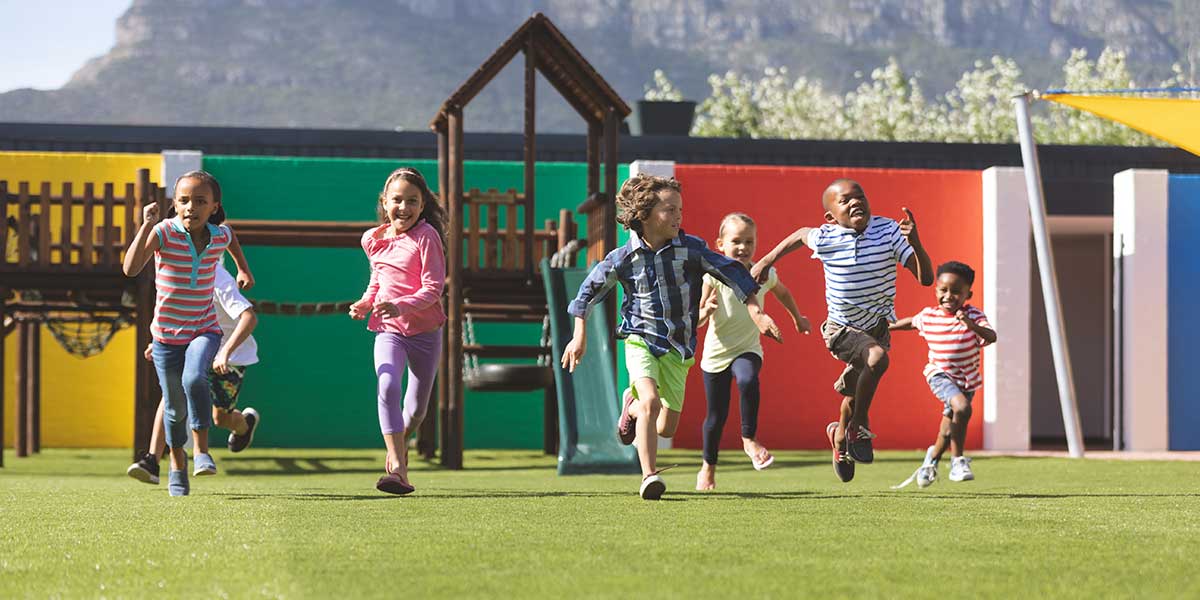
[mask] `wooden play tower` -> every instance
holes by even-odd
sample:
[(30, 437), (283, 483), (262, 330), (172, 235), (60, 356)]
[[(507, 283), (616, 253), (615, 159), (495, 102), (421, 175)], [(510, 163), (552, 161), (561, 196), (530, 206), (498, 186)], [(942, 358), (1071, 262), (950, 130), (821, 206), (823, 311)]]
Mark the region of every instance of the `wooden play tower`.
[[(449, 216), (447, 259), (447, 322), (438, 388), (441, 464), (449, 468), (462, 469), (464, 421), (464, 322), (499, 321), (539, 321), (546, 315), (546, 304), (538, 266), (534, 230), (536, 138), (535, 127), (535, 75), (540, 72), (587, 124), (587, 166), (586, 191), (581, 190), (580, 199), (587, 198), (575, 210), (587, 218), (586, 252), (589, 262), (600, 259), (616, 245), (615, 194), (617, 187), (617, 146), (619, 125), (631, 111), (629, 107), (545, 15), (538, 13), (521, 25), (441, 106), (430, 125), (438, 138), (439, 190)], [(503, 199), (493, 198), (493, 207), (481, 218), (478, 194), (464, 192), (464, 108), (520, 53), (524, 53), (524, 192), (511, 192)], [(482, 358), (516, 358), (545, 353), (543, 348), (483, 346), (465, 349)], [(519, 221), (520, 227), (508, 249), (492, 253), (490, 245), (504, 244), (496, 230), (497, 204), (504, 204), (510, 232)], [(481, 243), (469, 232), (479, 232), (483, 217), (489, 221)], [(560, 218), (559, 229), (564, 232), (567, 218)], [(567, 242), (559, 235), (559, 247)], [(464, 225), (468, 233), (464, 244)]]

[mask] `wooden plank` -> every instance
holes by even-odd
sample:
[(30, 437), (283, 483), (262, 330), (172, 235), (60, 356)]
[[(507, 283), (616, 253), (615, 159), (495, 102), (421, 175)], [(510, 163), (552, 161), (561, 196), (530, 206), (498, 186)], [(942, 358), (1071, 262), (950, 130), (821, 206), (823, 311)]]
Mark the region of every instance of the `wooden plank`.
[(447, 306), (449, 310), (447, 326), (447, 370), (450, 374), (446, 406), (441, 407), (441, 446), (440, 459), (443, 466), (452, 469), (463, 468), (464, 426), (464, 393), (462, 377), (463, 360), (462, 347), (462, 259), (461, 255), (462, 243), (463, 170), (465, 158), (463, 146), (463, 118), (460, 106), (450, 106), (447, 112), (448, 144), (447, 196), (450, 213), (452, 239), (448, 249)]
[(70, 265), (75, 264), (73, 253), (74, 245), (73, 241), (74, 237), (72, 230), (73, 218), (73, 214), (72, 182), (64, 182), (63, 185), (61, 232), (60, 248), (62, 265)]
[(94, 184), (88, 181), (84, 187), (83, 210), (83, 222), (80, 235), (81, 243), (80, 264), (86, 269), (90, 269), (94, 263), (94, 230), (93, 226), (94, 218)]
[(498, 232), (498, 220), (499, 204), (489, 203), (487, 206), (487, 227), (484, 244), (485, 260), (485, 267), (489, 269), (497, 268), (497, 256), (499, 248), (497, 230)]
[(469, 203), (470, 213), (469, 222), (466, 227), (469, 227), (467, 252), (468, 268), (469, 271), (477, 271), (479, 268), (479, 244), (480, 238), (479, 234), (481, 225), (480, 220), (480, 204), (473, 202)]
[(29, 187), (28, 182), (21, 181), (18, 188), (18, 231), (17, 235), (19, 264), (23, 269), (31, 264), (31, 247), (32, 221), (30, 208)]
[(115, 264), (115, 248), (116, 238), (114, 228), (114, 187), (112, 182), (105, 182), (104, 187), (102, 226), (101, 238), (102, 242), (102, 264), (107, 267)]
[[(4, 450), (5, 444), (4, 440), (5, 432), (5, 397), (6, 380), (5, 367), (6, 363), (5, 350), (5, 343), (6, 332), (0, 331), (0, 467), (4, 467)], [(6, 309), (7, 288), (0, 286), (0, 328), (4, 328), (8, 317)], [(0, 180), (0, 206), (7, 204), (7, 183)], [(4, 217), (4, 221), (0, 221), (0, 227), (7, 229), (6, 222), (7, 218), (5, 209), (0, 208), (0, 217)]]
[[(525, 56), (525, 103), (524, 126), (524, 193), (526, 201), (524, 205), (524, 228), (526, 232), (532, 232), (535, 214), (534, 208), (536, 198), (535, 189), (536, 145), (536, 67), (538, 55), (537, 38), (531, 35), (526, 41)], [(534, 261), (531, 260), (534, 243), (533, 236), (525, 235), (523, 241), (521, 269), (532, 275)]]
[(132, 447), (135, 461), (137, 451), (144, 448), (148, 449), (154, 423), (154, 419), (161, 394), (153, 364), (143, 358), (142, 353), (152, 339), (150, 328), (155, 300), (154, 273), (149, 269), (144, 269), (137, 277), (135, 291), (136, 327), (133, 359), (135, 368), (134, 421)]
[(135, 234), (135, 230), (134, 215), (137, 209), (136, 204), (137, 193), (135, 184), (127, 183), (125, 190), (125, 195), (123, 200), (124, 222), (123, 230), (124, 234), (122, 239), (118, 242), (121, 249), (128, 248), (132, 241)]
[(41, 325), (36, 322), (30, 323), (31, 333), (29, 341), (30, 347), (29, 406), (27, 440), (28, 454), (40, 453), (40, 441), (41, 359)]
[(40, 187), (39, 212), (37, 223), (38, 265), (42, 267), (48, 267), (51, 263), (50, 249), (51, 245), (50, 218), (50, 205), (49, 201), (50, 191), (50, 182), (42, 182)]
[[(8, 182), (4, 180), (0, 180), (0, 266), (8, 262), (7, 253), (9, 229), (7, 225), (8, 211)], [(0, 424), (2, 424), (2, 418), (0, 418)], [(0, 466), (2, 466), (2, 460), (0, 460)], [(0, 381), (4, 381), (1, 377)]]
[(517, 205), (510, 205), (505, 208), (507, 225), (505, 233), (503, 248), (503, 268), (510, 270), (516, 268), (521, 264), (517, 260), (519, 241), (517, 223), (518, 214)]
[(29, 322), (18, 323), (17, 331), (16, 414), (14, 448), (17, 457), (24, 457), (28, 455), (26, 438), (28, 430), (26, 426), (28, 406), (28, 385), (29, 369), (28, 365), (29, 355), (28, 350)]

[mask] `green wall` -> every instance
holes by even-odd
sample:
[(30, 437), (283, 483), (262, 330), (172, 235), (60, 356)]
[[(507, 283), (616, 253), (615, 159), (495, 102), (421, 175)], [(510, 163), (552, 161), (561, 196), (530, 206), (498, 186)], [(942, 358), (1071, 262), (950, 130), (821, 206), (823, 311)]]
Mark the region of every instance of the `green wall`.
[[(378, 447), (381, 443), (376, 408), (371, 336), (364, 323), (345, 316), (298, 317), (262, 315), (254, 334), (259, 344), (260, 363), (249, 369), (239, 405), (257, 407), (263, 415), (263, 428), (256, 435), (256, 445), (283, 447)], [(400, 165), (419, 168), (436, 190), (436, 160), (410, 160), (205, 156), (203, 166), (220, 180), (228, 215), (234, 219), (311, 220), (375, 220), (375, 202), (387, 175)], [(292, 302), (343, 301), (360, 297), (369, 274), (367, 260), (360, 249), (306, 249), (247, 246), (246, 251), (258, 284), (247, 296), (255, 299)], [(542, 438), (542, 393), (467, 393), (465, 401), (466, 443), (467, 448), (540, 448)], [(560, 208), (574, 209), (586, 196), (586, 165), (579, 163), (539, 163), (536, 167), (536, 223), (557, 218)], [(523, 163), (470, 161), (464, 165), (465, 188), (524, 189)], [(533, 345), (541, 336), (540, 324), (491, 324), (475, 328), (482, 343), (512, 343), (519, 338)], [(628, 175), (628, 166), (622, 165), (617, 176), (622, 182)], [(586, 221), (577, 214), (581, 235)]]

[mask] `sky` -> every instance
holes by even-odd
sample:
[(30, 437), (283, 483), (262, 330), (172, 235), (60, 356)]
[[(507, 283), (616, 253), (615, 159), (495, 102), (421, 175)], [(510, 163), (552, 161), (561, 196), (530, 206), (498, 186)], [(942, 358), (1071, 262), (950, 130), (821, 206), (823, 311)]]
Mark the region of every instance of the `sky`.
[(133, 0), (0, 0), (0, 40), (4, 40), (4, 50), (0, 52), (0, 92), (21, 88), (55, 89), (66, 83), (72, 74), (90, 59), (104, 54), (115, 44), (115, 25), (117, 18), (129, 8)]

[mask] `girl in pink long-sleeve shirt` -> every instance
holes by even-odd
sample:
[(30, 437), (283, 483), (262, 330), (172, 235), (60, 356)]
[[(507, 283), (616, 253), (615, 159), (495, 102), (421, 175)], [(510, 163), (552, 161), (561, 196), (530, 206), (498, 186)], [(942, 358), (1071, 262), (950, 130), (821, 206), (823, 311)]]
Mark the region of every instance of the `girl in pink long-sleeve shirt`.
[[(444, 237), (446, 216), (421, 174), (413, 168), (399, 168), (388, 176), (379, 199), (380, 225), (365, 232), (362, 238), (362, 246), (371, 264), (370, 282), (361, 300), (350, 306), (350, 317), (357, 319), (369, 318), (368, 329), (376, 333), (374, 359), (378, 382), (378, 416), (387, 451), (385, 474), (375, 485), (382, 492), (405, 495), (414, 491), (407, 474), (407, 438), (424, 419), (442, 348), (442, 326), (446, 319), (441, 303), (445, 277)], [(408, 373), (407, 394), (403, 390), (401, 376), (407, 365)]]

